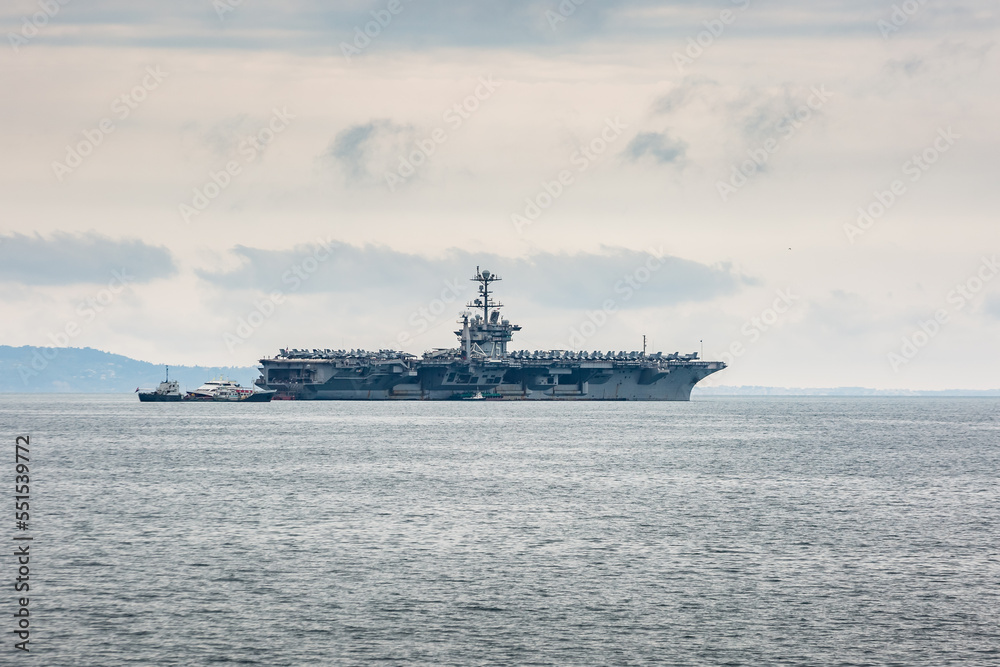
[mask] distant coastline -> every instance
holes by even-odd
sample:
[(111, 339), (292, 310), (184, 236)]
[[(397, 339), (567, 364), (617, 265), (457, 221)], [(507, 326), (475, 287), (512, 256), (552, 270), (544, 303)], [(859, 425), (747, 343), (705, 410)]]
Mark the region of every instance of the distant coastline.
[[(58, 348), (27, 346), (16, 347), (0, 345), (0, 393), (133, 393), (137, 387), (155, 387), (163, 378), (164, 366), (90, 348)], [(1000, 389), (982, 390), (955, 389), (939, 390), (876, 389), (860, 387), (798, 388), (755, 386), (695, 386), (691, 396), (806, 396), (901, 397), (1000, 397)], [(240, 366), (218, 367), (170, 365), (171, 377), (180, 381), (182, 387), (196, 387), (208, 379), (221, 376), (238, 381), (245, 386), (251, 386), (259, 374), (256, 366)]]
[[(153, 388), (164, 379), (164, 366), (90, 348), (59, 348), (27, 346), (15, 347), (0, 345), (0, 393), (121, 393), (134, 392), (138, 387)], [(170, 365), (170, 377), (180, 382), (182, 388), (195, 388), (207, 380), (221, 376), (238, 382), (249, 387), (259, 375), (256, 366), (236, 367), (217, 367)]]

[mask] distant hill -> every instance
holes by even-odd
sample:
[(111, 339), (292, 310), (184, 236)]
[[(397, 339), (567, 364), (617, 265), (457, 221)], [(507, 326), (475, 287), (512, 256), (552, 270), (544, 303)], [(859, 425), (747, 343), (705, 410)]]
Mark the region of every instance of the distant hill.
[[(137, 387), (154, 388), (164, 379), (164, 367), (91, 348), (50, 348), (29, 346), (15, 347), (0, 345), (0, 393), (132, 393)], [(226, 367), (170, 366), (170, 378), (179, 380), (182, 390), (194, 389), (208, 380), (221, 375), (239, 382), (248, 388), (259, 375), (255, 367)]]

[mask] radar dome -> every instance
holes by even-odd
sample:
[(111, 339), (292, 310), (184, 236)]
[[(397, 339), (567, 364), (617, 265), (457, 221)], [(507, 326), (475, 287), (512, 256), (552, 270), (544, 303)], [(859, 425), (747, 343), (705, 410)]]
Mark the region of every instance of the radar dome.
[(482, 276), (488, 280), (492, 273), (487, 270), (483, 270), (482, 272)]

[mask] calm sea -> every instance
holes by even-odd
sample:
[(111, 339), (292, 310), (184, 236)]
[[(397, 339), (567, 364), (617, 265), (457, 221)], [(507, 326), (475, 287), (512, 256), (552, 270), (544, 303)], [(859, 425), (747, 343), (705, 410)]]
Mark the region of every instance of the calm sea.
[[(689, 403), (401, 403), (287, 402), (253, 405), (140, 404), (135, 396), (0, 396), (0, 433), (8, 448), (0, 482), (8, 497), (2, 536), (12, 546), (14, 435), (31, 435), (31, 659), (35, 665), (471, 665), (475, 664), (884, 665), (997, 665), (1000, 656), (1000, 399), (702, 398)], [(29, 664), (13, 647), (13, 558), (0, 559), (3, 585), (0, 664)]]

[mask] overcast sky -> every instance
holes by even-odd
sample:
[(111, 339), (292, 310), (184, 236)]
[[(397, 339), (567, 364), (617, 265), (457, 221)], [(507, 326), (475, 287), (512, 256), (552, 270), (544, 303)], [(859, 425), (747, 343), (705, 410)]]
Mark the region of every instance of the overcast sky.
[(515, 348), (639, 350), (645, 333), (653, 350), (692, 352), (732, 363), (704, 384), (939, 389), (1000, 387), (1000, 245), (998, 4), (989, 0), (644, 2), (637, 0), (516, 0), (468, 4), (438, 0), (179, 0), (171, 3), (116, 0), (10, 0), (2, 5), (0, 176), (0, 344), (89, 346), (158, 363), (246, 366), (282, 347), (430, 349), (455, 345), (455, 319), (473, 292), (469, 279), (478, 265), (499, 274), (505, 317), (523, 326)]

